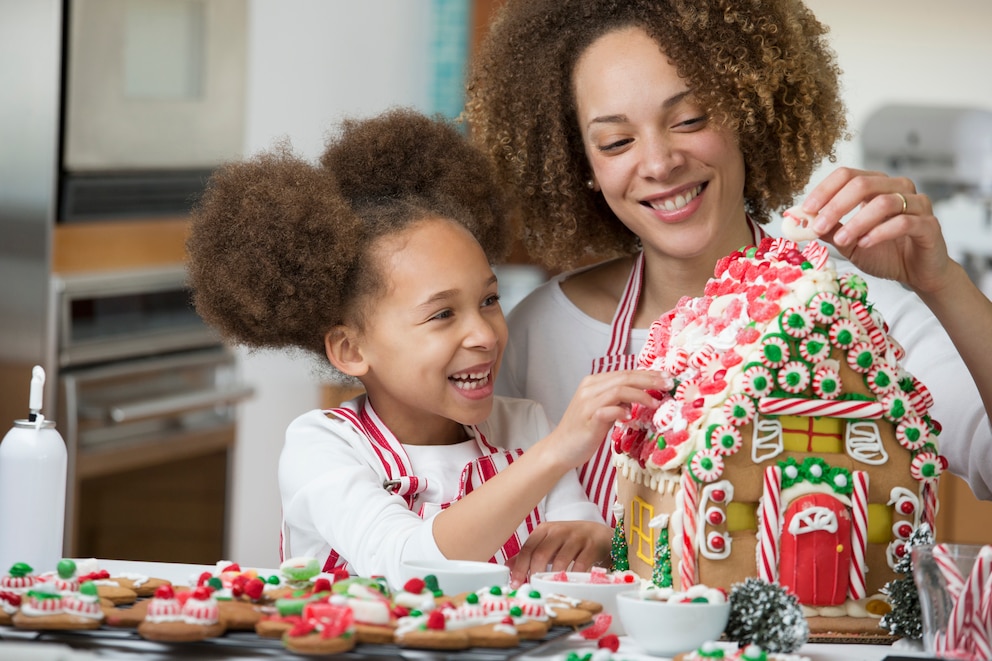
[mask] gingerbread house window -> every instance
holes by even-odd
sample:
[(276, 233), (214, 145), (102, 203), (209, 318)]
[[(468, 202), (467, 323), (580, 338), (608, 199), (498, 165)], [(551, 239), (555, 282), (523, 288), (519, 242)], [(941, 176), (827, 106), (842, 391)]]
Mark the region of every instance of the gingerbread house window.
[(804, 453), (835, 454), (844, 452), (844, 420), (838, 418), (824, 417), (781, 416), (780, 420), (782, 428), (783, 446), (785, 450)]
[(847, 425), (845, 439), (845, 447), (848, 455), (859, 462), (871, 465), (882, 465), (888, 461), (888, 456), (883, 444), (877, 423), (872, 420), (853, 420)]
[(653, 517), (653, 506), (639, 497), (635, 497), (631, 502), (629, 531), (630, 539), (629, 547), (635, 550), (637, 557), (650, 566), (654, 559), (653, 548), (652, 531), (649, 524)]
[(753, 426), (752, 449), (752, 459), (756, 464), (778, 456), (783, 450), (782, 424), (778, 418), (755, 415)]

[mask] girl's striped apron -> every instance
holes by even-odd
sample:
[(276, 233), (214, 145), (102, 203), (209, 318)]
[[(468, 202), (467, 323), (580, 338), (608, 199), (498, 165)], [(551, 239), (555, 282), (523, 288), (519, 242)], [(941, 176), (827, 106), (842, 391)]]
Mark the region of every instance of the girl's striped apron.
[[(367, 438), (371, 448), (383, 467), (387, 477), (382, 485), (386, 490), (403, 498), (407, 506), (422, 518), (426, 518), (450, 506), (452, 502), (440, 503), (416, 503), (416, 496), (428, 488), (427, 480), (415, 475), (408, 456), (402, 445), (378, 417), (367, 401), (359, 412), (349, 408), (335, 408), (326, 412), (350, 423), (354, 429)], [(524, 453), (522, 449), (504, 450), (489, 443), (477, 427), (472, 427), (472, 433), (482, 456), (468, 463), (462, 470), (456, 500), (460, 499), (510, 465)], [(490, 561), (502, 564), (517, 554), (528, 536), (541, 523), (543, 516), (543, 500), (526, 518)], [(347, 567), (347, 560), (332, 549), (324, 565), (324, 572)]]
[[(604, 355), (592, 361), (591, 374), (635, 369), (638, 355), (628, 353), (631, 328), (640, 298), (643, 283), (644, 257), (643, 250), (636, 259), (611, 324), (610, 342)], [(609, 433), (595, 454), (579, 471), (579, 478), (590, 500), (598, 506), (605, 522), (612, 526), (617, 524), (612, 510), (616, 499), (616, 468), (612, 459), (612, 446)], [(755, 246), (768, 235), (749, 216), (747, 219)]]

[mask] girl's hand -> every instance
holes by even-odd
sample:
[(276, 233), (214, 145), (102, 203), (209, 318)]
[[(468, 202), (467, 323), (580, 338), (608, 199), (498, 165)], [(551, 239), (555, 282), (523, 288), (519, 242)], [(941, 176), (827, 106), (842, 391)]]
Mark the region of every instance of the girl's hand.
[[(841, 167), (833, 172), (811, 191), (802, 205), (802, 210), (816, 216), (811, 227), (817, 234), (831, 243), (858, 268), (878, 277), (900, 281), (920, 293), (932, 293), (946, 287), (951, 280), (954, 263), (949, 256), (937, 218), (933, 214), (932, 203), (926, 195), (918, 193), (912, 181), (880, 173)], [(841, 219), (853, 211), (853, 215), (841, 226)]]
[(587, 521), (542, 522), (527, 539), (518, 554), (507, 563), (510, 570), (510, 586), (515, 589), (528, 580), (529, 576), (535, 573), (547, 571), (564, 571), (587, 572), (594, 566), (609, 566), (613, 531), (606, 524)]
[(660, 372), (640, 370), (593, 374), (584, 377), (557, 427), (548, 435), (553, 441), (558, 459), (570, 468), (578, 467), (590, 458), (604, 440), (615, 422), (629, 418), (630, 404), (637, 403), (647, 406), (657, 406), (658, 402), (646, 391), (651, 390), (665, 391), (673, 388), (673, 381), (668, 375)]

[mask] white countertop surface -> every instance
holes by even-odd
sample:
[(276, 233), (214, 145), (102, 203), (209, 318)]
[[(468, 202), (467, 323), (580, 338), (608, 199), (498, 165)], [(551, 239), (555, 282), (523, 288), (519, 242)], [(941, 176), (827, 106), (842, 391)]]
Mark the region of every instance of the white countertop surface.
[[(265, 648), (251, 651), (243, 646), (232, 647), (215, 642), (207, 642), (194, 645), (166, 645), (145, 641), (125, 629), (96, 639), (83, 632), (69, 642), (48, 642), (36, 633), (0, 627), (0, 659), (32, 661), (79, 661), (113, 659), (146, 659), (150, 660), (178, 658), (235, 659), (282, 658), (289, 656), (283, 649)], [(901, 642), (894, 646), (853, 644), (807, 644), (798, 652), (814, 661), (881, 661), (887, 656), (922, 656), (921, 652)], [(215, 567), (207, 565), (101, 560), (98, 566), (112, 574), (131, 572), (170, 580), (177, 585), (193, 584), (203, 571), (211, 571)], [(564, 659), (571, 650), (582, 655), (596, 650), (595, 642), (582, 639), (577, 633), (554, 641), (530, 653), (513, 658), (519, 661), (558, 661)], [(620, 637), (620, 649), (612, 657), (618, 661), (658, 661), (664, 658), (647, 655), (629, 637)], [(403, 651), (403, 658), (427, 661), (441, 657), (425, 652)], [(275, 569), (259, 569), (259, 574), (276, 574)], [(456, 659), (457, 655), (449, 655), (447, 659)]]

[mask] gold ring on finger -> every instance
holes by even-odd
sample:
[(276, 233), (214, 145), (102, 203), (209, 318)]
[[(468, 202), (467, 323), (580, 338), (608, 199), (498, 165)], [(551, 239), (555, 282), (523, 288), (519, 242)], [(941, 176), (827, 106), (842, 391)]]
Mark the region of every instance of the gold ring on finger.
[(905, 214), (907, 210), (907, 199), (902, 193), (896, 192), (895, 194), (901, 199), (902, 203), (902, 208), (900, 214)]

